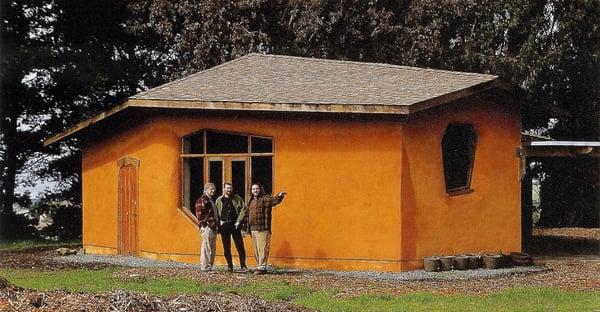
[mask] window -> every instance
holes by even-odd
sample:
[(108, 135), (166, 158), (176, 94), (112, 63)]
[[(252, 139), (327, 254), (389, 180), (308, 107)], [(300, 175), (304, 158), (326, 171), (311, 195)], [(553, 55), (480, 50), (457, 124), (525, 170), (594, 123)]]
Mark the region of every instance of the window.
[(273, 162), (273, 138), (252, 135), (223, 132), (211, 130), (202, 130), (182, 137), (182, 149), (181, 153), (182, 165), (182, 205), (192, 213), (195, 213), (195, 201), (203, 194), (203, 185), (207, 182), (213, 182), (217, 187), (216, 196), (220, 196), (222, 192), (222, 183), (227, 182), (232, 183), (235, 193), (246, 199), (250, 196), (249, 188), (252, 183), (258, 182), (264, 185), (266, 193), (272, 192)]
[(442, 150), (444, 173), (446, 192), (450, 195), (456, 195), (471, 192), (470, 185), (476, 145), (477, 136), (473, 126), (469, 124), (450, 124), (446, 129), (442, 141)]

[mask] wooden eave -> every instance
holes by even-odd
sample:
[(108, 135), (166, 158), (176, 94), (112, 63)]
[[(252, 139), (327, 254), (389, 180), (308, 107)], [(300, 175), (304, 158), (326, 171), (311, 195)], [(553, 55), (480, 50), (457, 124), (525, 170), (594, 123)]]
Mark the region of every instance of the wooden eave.
[(43, 146), (47, 146), (63, 139), (81, 130), (99, 122), (123, 110), (129, 106), (126, 100), (125, 101), (108, 110), (101, 113), (95, 116), (85, 120), (67, 129), (62, 132), (51, 137), (47, 139), (43, 142)]
[(175, 99), (171, 100), (161, 99), (138, 99), (133, 96), (126, 101), (98, 115), (81, 122), (70, 128), (45, 140), (43, 144), (47, 146), (66, 138), (86, 128), (102, 121), (117, 113), (129, 108), (190, 109), (194, 110), (275, 112), (306, 113), (356, 114), (373, 115), (408, 115), (476, 94), (493, 88), (506, 86), (497, 78), (480, 84), (409, 105), (367, 104), (307, 103), (272, 103), (250, 102), (206, 101)]

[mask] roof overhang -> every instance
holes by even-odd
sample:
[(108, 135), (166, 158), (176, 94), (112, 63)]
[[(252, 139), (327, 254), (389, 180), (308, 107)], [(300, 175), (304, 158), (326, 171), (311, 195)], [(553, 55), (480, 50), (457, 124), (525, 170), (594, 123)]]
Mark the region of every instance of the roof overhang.
[(568, 157), (583, 156), (600, 157), (600, 142), (596, 141), (533, 141), (529, 142), (524, 142), (521, 147), (516, 148), (518, 156), (523, 157)]
[(127, 109), (140, 108), (179, 109), (213, 111), (243, 111), (266, 112), (301, 113), (338, 114), (383, 115), (389, 115), (404, 116), (428, 109), (463, 98), (477, 94), (496, 87), (507, 89), (507, 85), (497, 78), (480, 84), (409, 105), (348, 104), (326, 103), (275, 103), (208, 101), (186, 100), (142, 99), (131, 97), (124, 102), (108, 110), (75, 125), (45, 140), (44, 147), (71, 136), (112, 116)]

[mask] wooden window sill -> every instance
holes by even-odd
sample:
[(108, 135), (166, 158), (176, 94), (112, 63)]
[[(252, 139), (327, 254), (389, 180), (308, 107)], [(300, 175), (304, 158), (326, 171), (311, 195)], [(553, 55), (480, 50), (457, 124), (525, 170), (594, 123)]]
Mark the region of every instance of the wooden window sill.
[(468, 187), (467, 188), (457, 189), (449, 191), (447, 191), (447, 195), (450, 196), (456, 196), (470, 193), (474, 192), (474, 190)]

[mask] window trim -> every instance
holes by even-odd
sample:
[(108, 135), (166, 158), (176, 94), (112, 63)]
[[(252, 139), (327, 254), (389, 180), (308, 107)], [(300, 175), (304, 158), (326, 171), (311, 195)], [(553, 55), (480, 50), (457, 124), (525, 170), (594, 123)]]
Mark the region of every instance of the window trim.
[[(253, 182), (252, 172), (252, 156), (261, 156), (272, 157), (272, 164), (271, 177), (272, 185), (275, 185), (274, 165), (275, 159), (275, 139), (271, 136), (259, 134), (253, 134), (237, 132), (207, 128), (203, 128), (189, 133), (180, 137), (180, 153), (179, 157), (180, 161), (180, 177), (179, 179), (181, 196), (179, 196), (180, 201), (178, 208), (198, 226), (198, 221), (195, 215), (191, 211), (191, 207), (186, 207), (185, 202), (185, 183), (183, 182), (185, 171), (184, 164), (185, 158), (203, 158), (204, 175), (204, 179), (206, 182), (208, 159), (210, 157), (244, 157), (247, 162), (247, 185)], [(247, 153), (225, 153), (219, 154), (211, 153), (207, 153), (207, 132), (209, 131), (228, 134), (247, 136), (248, 144)], [(188, 154), (184, 154), (184, 140), (188, 137), (203, 131), (203, 153)], [(254, 137), (272, 140), (272, 152), (268, 153), (252, 153), (252, 139)]]

